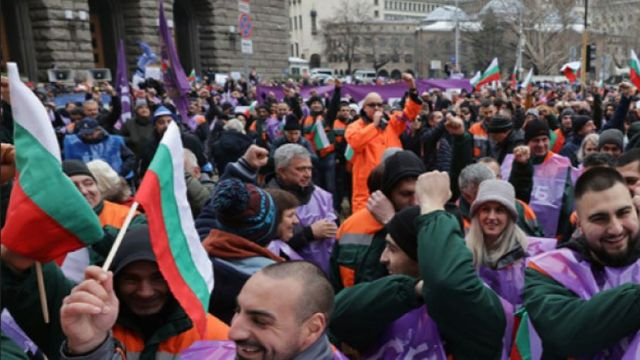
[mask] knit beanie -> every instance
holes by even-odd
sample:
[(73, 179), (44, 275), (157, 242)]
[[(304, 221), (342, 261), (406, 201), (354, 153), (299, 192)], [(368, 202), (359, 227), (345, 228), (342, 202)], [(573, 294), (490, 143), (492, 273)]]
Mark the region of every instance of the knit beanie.
[(237, 179), (228, 179), (220, 182), (215, 189), (212, 199), (212, 205), (216, 213), (215, 228), (237, 235), (263, 246), (275, 237), (276, 229), (276, 210), (273, 200), (270, 195), (260, 188), (250, 183), (245, 183)]
[(85, 175), (90, 177), (96, 180), (95, 177), (84, 162), (80, 160), (74, 160), (64, 160), (62, 163), (63, 172), (69, 177), (76, 175)]
[(417, 177), (426, 171), (425, 167), (421, 159), (414, 153), (410, 151), (399, 151), (385, 160), (384, 165), (385, 168), (382, 179), (382, 185), (381, 190), (388, 198), (392, 190), (398, 182), (406, 178), (413, 177)]
[(417, 230), (414, 221), (420, 214), (420, 207), (416, 206), (412, 206), (404, 209), (394, 215), (394, 216), (385, 226), (388, 233), (396, 244), (414, 261), (418, 261), (417, 256)]
[(561, 112), (560, 119), (561, 119), (566, 116), (571, 116), (571, 117), (575, 115), (575, 112), (570, 108), (566, 108)]
[(302, 129), (302, 127), (296, 115), (292, 114), (288, 114), (285, 118), (285, 123), (283, 129), (285, 131), (303, 130)]
[(169, 116), (174, 117), (174, 115), (169, 109), (164, 106), (159, 106), (155, 111), (153, 115), (153, 119), (152, 120), (154, 124), (160, 116)]
[(113, 273), (116, 275), (128, 265), (134, 262), (144, 260), (153, 262), (157, 262), (156, 258), (151, 245), (149, 226), (145, 224), (139, 225), (132, 225), (125, 234), (121, 245), (117, 251), (112, 264)]
[(515, 191), (512, 185), (508, 181), (495, 179), (481, 181), (475, 201), (472, 203), (470, 211), (472, 218), (484, 203), (491, 202), (497, 202), (506, 208), (514, 221), (517, 219), (518, 215), (515, 205)]
[(550, 132), (549, 128), (545, 121), (536, 119), (528, 123), (525, 128), (525, 135), (524, 140), (525, 144), (528, 144), (530, 140), (538, 136), (544, 135), (548, 137)]
[(591, 117), (584, 115), (575, 115), (573, 116), (572, 117), (572, 130), (574, 134), (577, 134), (591, 119), (592, 121)]
[(619, 129), (615, 129), (611, 128), (613, 129), (608, 129), (602, 132), (599, 136), (598, 149), (600, 149), (606, 144), (613, 144), (617, 146), (622, 150), (623, 148), (624, 135)]
[(505, 132), (513, 128), (513, 124), (510, 118), (502, 116), (497, 116), (492, 118), (487, 127), (489, 133), (498, 133)]

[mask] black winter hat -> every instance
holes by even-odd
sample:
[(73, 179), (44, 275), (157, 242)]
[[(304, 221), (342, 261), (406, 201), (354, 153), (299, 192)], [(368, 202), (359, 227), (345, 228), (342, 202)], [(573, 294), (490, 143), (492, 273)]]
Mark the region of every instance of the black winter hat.
[(382, 178), (382, 191), (388, 198), (393, 188), (399, 181), (409, 177), (417, 177), (426, 171), (426, 169), (422, 161), (415, 153), (406, 150), (397, 152), (385, 160), (384, 167), (384, 172)]
[(591, 117), (584, 115), (575, 115), (573, 116), (572, 117), (572, 130), (574, 134), (577, 134), (588, 122), (592, 120)]
[(151, 245), (149, 226), (147, 224), (131, 226), (125, 234), (122, 243), (115, 256), (112, 263), (113, 273), (116, 275), (124, 268), (131, 263), (144, 260), (153, 262), (157, 261)]
[(543, 135), (549, 137), (549, 133), (550, 131), (548, 126), (546, 122), (542, 120), (537, 120), (537, 119), (528, 123), (525, 128), (525, 135), (524, 140), (525, 144), (528, 144), (530, 140), (538, 136), (542, 136)]
[(95, 180), (95, 176), (91, 172), (88, 167), (82, 160), (64, 160), (62, 164), (63, 172), (69, 177), (76, 175), (85, 175), (90, 177)]
[(488, 132), (493, 133), (498, 133), (505, 132), (513, 128), (513, 123), (510, 118), (502, 116), (497, 116), (492, 118), (488, 125)]
[(414, 261), (418, 261), (417, 256), (417, 230), (414, 221), (420, 214), (420, 206), (411, 206), (413, 207), (406, 208), (395, 214), (394, 216), (385, 226), (388, 233), (396, 244)]
[(297, 117), (293, 114), (287, 114), (285, 118), (285, 123), (283, 129), (285, 131), (300, 130), (303, 128), (302, 127)]

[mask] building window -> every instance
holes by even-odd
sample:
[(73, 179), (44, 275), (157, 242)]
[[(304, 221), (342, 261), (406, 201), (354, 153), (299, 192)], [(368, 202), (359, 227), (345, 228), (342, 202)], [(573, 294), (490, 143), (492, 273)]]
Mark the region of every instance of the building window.
[(392, 62), (397, 63), (400, 61), (400, 55), (398, 54), (392, 54), (391, 58)]
[(377, 18), (379, 17), (379, 12), (380, 11), (376, 10), (374, 12), (374, 17)]
[(295, 56), (294, 49), (294, 44), (290, 44), (290, 56), (293, 57)]
[(361, 55), (357, 54), (354, 54), (352, 58), (353, 63), (358, 63), (360, 62), (362, 58)]
[(317, 33), (317, 13), (315, 10), (311, 10), (310, 14), (311, 20), (311, 33), (312, 35), (316, 35)]
[(378, 6), (378, 0), (374, 0), (374, 6)]
[(293, 17), (294, 29), (297, 29), (298, 28), (297, 17), (293, 16), (295, 17)]
[(298, 20), (300, 29), (302, 30), (303, 29), (302, 20), (302, 15), (299, 15)]
[(366, 57), (366, 62), (368, 63), (372, 63), (374, 62), (374, 58), (373, 54), (367, 54)]
[(299, 47), (298, 43), (295, 43), (295, 53), (296, 55), (294, 56), (299, 57)]
[(412, 63), (413, 61), (413, 55), (411, 54), (405, 54), (404, 59), (405, 63)]

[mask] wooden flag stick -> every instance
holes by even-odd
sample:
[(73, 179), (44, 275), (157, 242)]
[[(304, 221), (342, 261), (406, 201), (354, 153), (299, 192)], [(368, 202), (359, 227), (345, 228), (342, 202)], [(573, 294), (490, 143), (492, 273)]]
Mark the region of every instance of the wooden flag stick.
[(118, 233), (115, 241), (102, 267), (102, 271), (108, 271), (109, 268), (117, 251), (120, 246), (124, 236), (137, 209), (139, 205), (139, 202), (134, 202), (128, 213), (122, 226)]
[(46, 291), (44, 285), (44, 280), (43, 276), (42, 265), (40, 262), (36, 262), (35, 264), (37, 283), (40, 299), (41, 306), (43, 317), (45, 324), (49, 324), (49, 315), (47, 302)]

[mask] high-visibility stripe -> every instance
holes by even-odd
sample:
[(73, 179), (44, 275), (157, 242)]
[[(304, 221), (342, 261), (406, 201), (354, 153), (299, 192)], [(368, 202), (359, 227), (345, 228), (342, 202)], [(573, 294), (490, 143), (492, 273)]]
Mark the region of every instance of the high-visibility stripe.
[(372, 243), (373, 235), (369, 234), (358, 234), (349, 233), (343, 234), (339, 241), (340, 245), (349, 245), (347, 244), (356, 245), (361, 245), (368, 246)]

